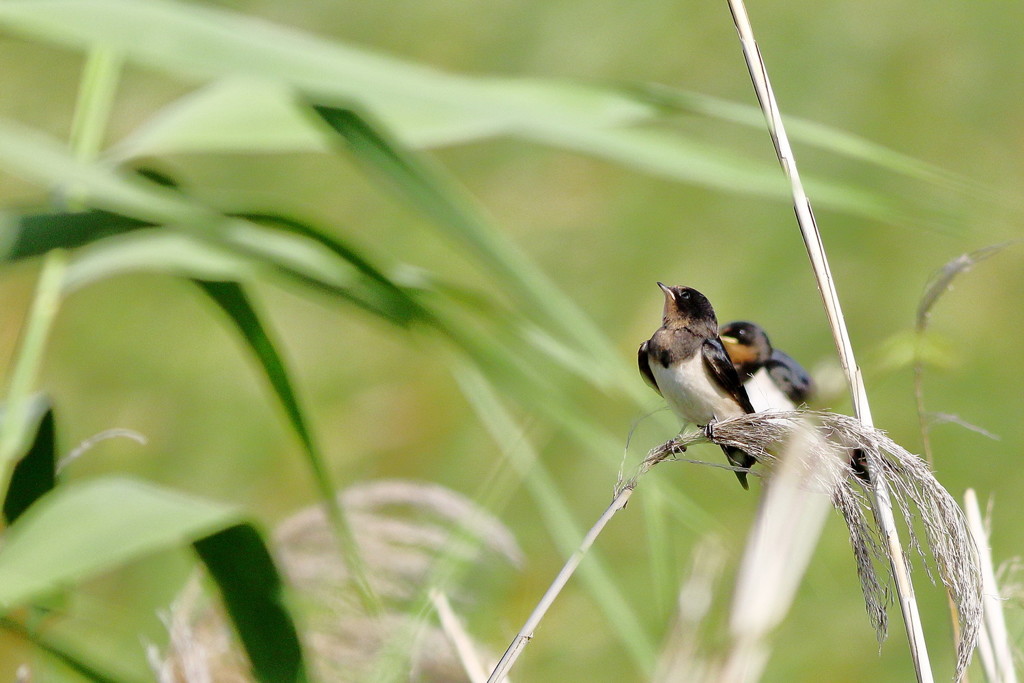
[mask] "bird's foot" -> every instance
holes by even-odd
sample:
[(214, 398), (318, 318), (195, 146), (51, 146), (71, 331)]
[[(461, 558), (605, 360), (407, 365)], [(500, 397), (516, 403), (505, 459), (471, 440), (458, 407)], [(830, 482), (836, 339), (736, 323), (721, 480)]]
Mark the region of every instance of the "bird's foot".
[(674, 458), (679, 455), (686, 452), (687, 449), (686, 446), (680, 443), (676, 440), (671, 440), (668, 451), (669, 456)]
[(716, 423), (715, 419), (706, 425), (702, 426), (701, 429), (708, 440), (714, 442), (714, 428)]

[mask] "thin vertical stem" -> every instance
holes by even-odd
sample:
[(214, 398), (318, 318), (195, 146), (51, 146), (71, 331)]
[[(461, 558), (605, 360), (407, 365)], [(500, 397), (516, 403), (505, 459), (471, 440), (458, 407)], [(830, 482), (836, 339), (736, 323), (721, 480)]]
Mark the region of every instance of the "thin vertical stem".
[[(780, 112), (768, 78), (767, 70), (756, 43), (743, 0), (727, 0), (739, 35), (745, 60), (781, 166), (790, 183), (796, 217), (817, 283), (852, 397), (855, 414), (866, 426), (872, 426), (870, 407), (859, 368), (857, 364), (822, 241), (809, 200), (804, 190)], [(887, 485), (882, 472), (876, 471), (869, 464), (872, 485), (874, 515), (885, 540), (918, 680), (925, 683), (933, 680), (920, 617), (908, 568), (896, 529)]]
[(12, 469), (11, 465), (27, 445), (28, 433), (27, 423), (31, 404), (31, 395), (37, 380), (48, 338), (60, 306), (62, 286), (68, 256), (62, 251), (56, 250), (48, 253), (44, 260), (34, 299), (29, 310), (27, 320), (23, 329), (5, 401), (3, 420), (0, 426), (0, 497), (6, 491)]
[(83, 161), (92, 161), (97, 157), (102, 146), (113, 102), (119, 82), (123, 61), (122, 56), (113, 49), (100, 46), (89, 50), (79, 87), (70, 136), (72, 150), (77, 159)]

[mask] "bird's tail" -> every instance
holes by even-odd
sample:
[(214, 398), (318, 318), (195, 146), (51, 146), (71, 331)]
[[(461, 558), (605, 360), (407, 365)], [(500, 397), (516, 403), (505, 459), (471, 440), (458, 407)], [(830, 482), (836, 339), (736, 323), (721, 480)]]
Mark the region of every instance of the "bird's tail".
[(861, 448), (856, 448), (852, 450), (850, 464), (852, 470), (855, 475), (864, 482), (870, 484), (871, 480), (866, 461), (866, 456)]
[[(738, 448), (725, 446), (721, 447), (731, 465), (748, 469), (756, 463), (756, 459), (752, 456)], [(749, 490), (749, 485), (747, 479), (747, 472), (743, 471), (736, 471), (735, 473), (740, 483), (745, 490)]]

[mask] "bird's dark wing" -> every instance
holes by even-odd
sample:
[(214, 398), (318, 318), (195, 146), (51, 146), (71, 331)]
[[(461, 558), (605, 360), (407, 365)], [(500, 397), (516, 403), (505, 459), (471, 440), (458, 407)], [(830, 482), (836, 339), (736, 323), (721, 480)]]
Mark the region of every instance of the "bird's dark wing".
[(704, 364), (718, 384), (735, 399), (747, 414), (756, 412), (751, 405), (748, 395), (740, 380), (735, 368), (728, 355), (721, 340), (717, 336), (710, 339), (705, 340), (701, 348)]
[(800, 364), (787, 354), (778, 350), (773, 350), (771, 358), (765, 363), (765, 367), (774, 383), (782, 391), (797, 405), (807, 402), (814, 392), (814, 384), (810, 375)]
[(657, 385), (655, 378), (650, 367), (648, 349), (649, 342), (645, 341), (640, 346), (638, 350), (638, 362), (639, 370), (646, 383), (661, 395), (661, 392)]

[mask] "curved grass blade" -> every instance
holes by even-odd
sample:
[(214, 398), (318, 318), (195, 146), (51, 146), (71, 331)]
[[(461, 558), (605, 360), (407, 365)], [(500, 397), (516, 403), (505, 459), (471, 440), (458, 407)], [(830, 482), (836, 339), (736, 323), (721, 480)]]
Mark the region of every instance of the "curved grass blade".
[(55, 423), (53, 410), (45, 399), (37, 397), (33, 411), (41, 414), (35, 436), (27, 453), (15, 465), (2, 507), (3, 520), (9, 525), (16, 521), (35, 501), (55, 487), (56, 481)]
[(256, 679), (269, 683), (304, 682), (308, 680), (298, 633), (286, 607), (282, 601), (282, 581), (272, 558), (259, 533), (251, 525), (239, 524), (196, 541), (194, 547), (220, 589), (223, 601), (247, 653)]
[(593, 381), (602, 386), (613, 386), (642, 401), (641, 388), (625, 372), (621, 357), (601, 332), (519, 249), (486, 221), (443, 172), (381, 132), (380, 127), (351, 110), (313, 104), (313, 109), (345, 144), (348, 151), (365, 164), (399, 196), (446, 231), (450, 236), (469, 247), (496, 281), (504, 288), (524, 302), (529, 310), (564, 339), (580, 346), (582, 352), (592, 357)]
[[(341, 44), (225, 10), (162, 0), (7, 0), (0, 4), (0, 24), (10, 31), (87, 50), (102, 44), (132, 60), (191, 80), (205, 81), (224, 77), (256, 79), (289, 85), (326, 103), (356, 103), (388, 123), (409, 144), (428, 138), (438, 141), (499, 135), (513, 135), (543, 143), (593, 154), (649, 172), (734, 192), (752, 192), (783, 201), (788, 196), (776, 170), (762, 160), (745, 158), (669, 131), (631, 130), (625, 126), (652, 120), (659, 109), (637, 98), (590, 86), (525, 79), (475, 78), (445, 72)], [(818, 182), (813, 184), (820, 206), (834, 201), (837, 208), (860, 216), (901, 218), (888, 198), (845, 183)], [(306, 133), (297, 134), (308, 144)]]
[(152, 227), (152, 223), (102, 210), (90, 210), (78, 212), (41, 213), (16, 216), (11, 218), (13, 235), (2, 258), (12, 261), (38, 256), (54, 249), (71, 249), (85, 245), (103, 238), (146, 227)]
[(380, 602), (368, 580), (367, 571), (351, 528), (335, 496), (335, 489), (322, 454), (309, 429), (281, 357), (248, 297), (240, 285), (233, 282), (196, 281), (197, 285), (225, 312), (242, 334), (270, 382), (279, 401), (284, 408), (293, 429), (301, 441), (320, 496), (330, 518), (340, 547), (364, 606), (370, 614), (380, 613)]
[[(268, 225), (304, 237), (324, 247), (354, 267), (363, 276), (352, 286), (346, 288), (328, 287), (332, 292), (401, 327), (407, 327), (416, 321), (430, 321), (431, 317), (427, 310), (414, 299), (409, 292), (398, 285), (364, 257), (356, 250), (308, 224), (282, 215), (262, 213), (241, 213), (232, 215), (263, 225)], [(323, 288), (328, 284), (297, 271), (290, 273), (315, 286)]]
[[(851, 133), (800, 117), (788, 117), (792, 140), (848, 158), (870, 164), (898, 174), (954, 189), (974, 189), (975, 184), (969, 178), (905, 154)], [(650, 83), (623, 87), (625, 91), (668, 112), (685, 112), (716, 119), (760, 130), (765, 125), (760, 108), (696, 92), (659, 84)]]

